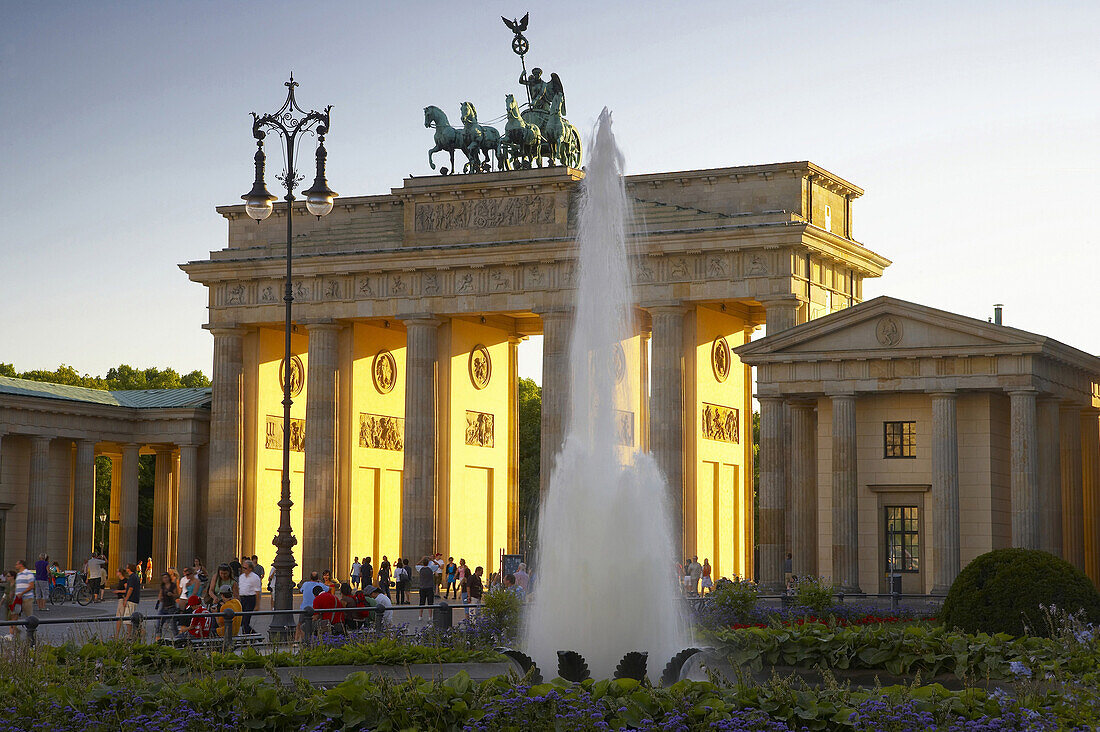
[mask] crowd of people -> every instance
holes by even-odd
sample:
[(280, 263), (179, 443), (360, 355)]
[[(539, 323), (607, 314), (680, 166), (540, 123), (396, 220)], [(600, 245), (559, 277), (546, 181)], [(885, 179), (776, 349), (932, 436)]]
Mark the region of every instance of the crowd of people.
[[(268, 573), (256, 556), (235, 557), (209, 572), (200, 557), (181, 570), (169, 566), (154, 583), (152, 559), (118, 567), (111, 583), (106, 556), (98, 547), (78, 570), (63, 571), (43, 553), (31, 568), (22, 559), (0, 579), (4, 620), (17, 619), (50, 609), (47, 602), (51, 588), (58, 583), (73, 582), (77, 573), (87, 585), (93, 604), (112, 599), (117, 602), (115, 636), (119, 637), (138, 632), (134, 624), (125, 621), (133, 616), (144, 596), (148, 600), (155, 594), (154, 614), (160, 616), (155, 625), (155, 638), (174, 638), (182, 634), (202, 638), (225, 634), (223, 611), (248, 612), (261, 609), (265, 575), (267, 592), (274, 593), (275, 571)], [(488, 587), (501, 586), (525, 599), (532, 581), (524, 563), (514, 572), (502, 576), (495, 572), (486, 580), (483, 566), (471, 568), (462, 557), (456, 560), (438, 553), (423, 556), (415, 565), (403, 557), (392, 561), (384, 554), (375, 568), (372, 557), (354, 557), (347, 582), (335, 579), (331, 570), (309, 572), (292, 590), (302, 594), (298, 610), (313, 609), (317, 627), (337, 632), (355, 629), (373, 621), (380, 626), (392, 623), (392, 606), (412, 604), (415, 590), (420, 620), (439, 598), (456, 600), (465, 605), (480, 605)], [(250, 615), (233, 619), (233, 635), (254, 633)]]

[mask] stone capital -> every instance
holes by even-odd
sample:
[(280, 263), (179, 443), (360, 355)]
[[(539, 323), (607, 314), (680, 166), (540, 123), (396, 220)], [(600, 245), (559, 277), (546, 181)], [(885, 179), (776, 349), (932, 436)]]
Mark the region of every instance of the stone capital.
[(443, 320), (431, 313), (414, 313), (410, 314), (401, 314), (396, 317), (400, 320), (407, 326), (413, 325), (437, 327), (442, 324)]
[(938, 390), (926, 392), (928, 396), (934, 399), (956, 399), (959, 393), (955, 390), (945, 389), (947, 390)]
[(234, 325), (218, 325), (204, 324), (202, 328), (209, 331), (214, 337), (223, 336), (243, 336), (249, 331), (245, 327)]
[(298, 324), (304, 326), (307, 331), (338, 331), (344, 328), (344, 324), (330, 318), (325, 318), (321, 319), (299, 320)]
[(1040, 392), (1035, 387), (1011, 387), (1004, 390), (1010, 396), (1030, 396), (1038, 398)]
[(651, 316), (660, 315), (682, 315), (687, 313), (690, 307), (679, 301), (670, 302), (642, 304), (641, 307), (648, 312)]

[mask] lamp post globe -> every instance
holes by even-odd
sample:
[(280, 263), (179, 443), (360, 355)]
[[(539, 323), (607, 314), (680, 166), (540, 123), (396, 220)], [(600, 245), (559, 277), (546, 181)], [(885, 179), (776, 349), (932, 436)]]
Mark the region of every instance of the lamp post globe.
[(245, 197), (245, 210), (248, 216), (258, 222), (264, 220), (272, 213), (273, 209), (272, 201), (274, 200), (275, 196), (265, 197)]

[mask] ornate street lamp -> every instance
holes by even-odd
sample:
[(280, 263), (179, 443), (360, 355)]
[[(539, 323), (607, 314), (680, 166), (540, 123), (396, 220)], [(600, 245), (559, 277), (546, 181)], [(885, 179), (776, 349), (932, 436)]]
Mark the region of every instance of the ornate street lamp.
[[(286, 260), (284, 346), (282, 468), (279, 529), (273, 541), (276, 551), (273, 567), (275, 582), (272, 609), (290, 611), (292, 607), (292, 571), (296, 564), (292, 548), (297, 544), (291, 525), (290, 453), (291, 447), (292, 366), (291, 342), (293, 293), (292, 288), (292, 219), (294, 196), (293, 191), (302, 179), (295, 168), (295, 153), (299, 135), (315, 131), (318, 141), (316, 156), (316, 175), (313, 185), (303, 193), (309, 213), (319, 218), (332, 210), (336, 193), (329, 189), (325, 176), (326, 152), (323, 141), (329, 129), (329, 105), (321, 112), (304, 110), (297, 105), (294, 90), (298, 85), (291, 76), (286, 84), (288, 95), (282, 107), (274, 113), (260, 116), (253, 112), (253, 136), (258, 144), (255, 159), (255, 179), (252, 189), (244, 196), (246, 213), (258, 222), (271, 215), (275, 198), (267, 189), (264, 180), (265, 155), (263, 145), (267, 130), (278, 134), (285, 143), (286, 169), (278, 178), (286, 188)], [(274, 616), (269, 633), (273, 639), (287, 637), (296, 625), (290, 612)]]

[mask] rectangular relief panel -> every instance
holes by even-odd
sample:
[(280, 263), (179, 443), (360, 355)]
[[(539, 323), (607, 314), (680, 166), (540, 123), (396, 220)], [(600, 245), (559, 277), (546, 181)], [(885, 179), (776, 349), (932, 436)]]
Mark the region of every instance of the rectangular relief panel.
[(404, 427), (404, 418), (366, 413), (360, 413), (359, 446), (368, 448), (395, 451), (403, 451)]
[[(281, 450), (283, 446), (283, 436), (284, 428), (283, 417), (268, 415), (266, 422), (265, 449)], [(292, 418), (290, 428), (290, 448), (292, 452), (304, 452), (305, 419)]]
[(619, 445), (631, 447), (635, 446), (635, 426), (634, 413), (629, 411), (621, 410), (616, 410), (616, 418), (617, 440)]
[(465, 445), (491, 448), (495, 446), (494, 441), (494, 414), (466, 410)]
[(703, 438), (707, 439), (735, 444), (739, 443), (739, 411), (735, 408), (708, 403), (703, 403), (701, 421)]

